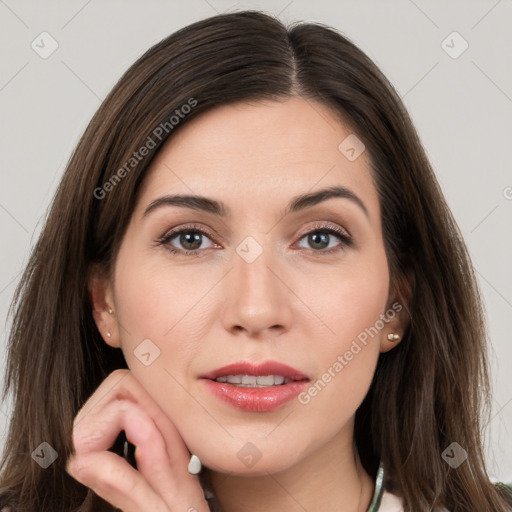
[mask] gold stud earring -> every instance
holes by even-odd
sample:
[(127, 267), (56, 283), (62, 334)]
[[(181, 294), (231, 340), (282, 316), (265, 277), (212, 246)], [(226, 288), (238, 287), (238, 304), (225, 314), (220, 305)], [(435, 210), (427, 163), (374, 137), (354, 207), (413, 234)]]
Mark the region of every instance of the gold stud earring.
[(392, 334), (388, 334), (387, 337), (388, 340), (393, 342), (397, 341), (400, 337), (399, 335), (395, 333), (390, 333)]

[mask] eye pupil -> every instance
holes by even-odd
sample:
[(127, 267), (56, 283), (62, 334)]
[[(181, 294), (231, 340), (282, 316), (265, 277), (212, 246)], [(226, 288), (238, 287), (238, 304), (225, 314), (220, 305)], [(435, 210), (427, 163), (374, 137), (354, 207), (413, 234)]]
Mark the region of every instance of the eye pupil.
[[(198, 249), (201, 245), (201, 240), (202, 234), (197, 232), (189, 232), (180, 234), (180, 242), (186, 250), (194, 250)], [(196, 242), (198, 246), (192, 247), (187, 247), (187, 244), (192, 244), (193, 246)]]
[(320, 243), (321, 247), (319, 248), (324, 248), (329, 245), (328, 244), (328, 239), (329, 235), (326, 233), (313, 233), (315, 234), (310, 234), (309, 237), (310, 241), (312, 241), (313, 245)]

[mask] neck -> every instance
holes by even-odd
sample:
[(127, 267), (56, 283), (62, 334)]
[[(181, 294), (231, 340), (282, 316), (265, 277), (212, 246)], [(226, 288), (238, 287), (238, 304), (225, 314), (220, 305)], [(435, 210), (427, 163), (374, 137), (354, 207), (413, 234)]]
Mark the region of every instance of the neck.
[(208, 478), (224, 512), (260, 512), (264, 510), (285, 510), (289, 512), (303, 512), (307, 510), (321, 510), (325, 512), (366, 512), (369, 506), (373, 495), (375, 483), (362, 466), (353, 442), (353, 426), (342, 431), (319, 449), (286, 470), (271, 474), (253, 477), (230, 475), (209, 471)]

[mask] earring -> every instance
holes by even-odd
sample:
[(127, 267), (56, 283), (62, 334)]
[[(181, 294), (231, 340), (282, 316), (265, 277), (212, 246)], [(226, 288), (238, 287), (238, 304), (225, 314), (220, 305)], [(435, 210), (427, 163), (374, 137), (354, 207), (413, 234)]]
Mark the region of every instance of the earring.
[(202, 467), (200, 460), (196, 455), (191, 455), (190, 461), (188, 465), (188, 470), (189, 474), (194, 475), (196, 475), (201, 471)]
[(107, 337), (110, 338), (111, 336), (111, 332), (109, 332), (111, 331), (107, 332)]
[(108, 312), (110, 313), (108, 314), (112, 314), (113, 312), (112, 308), (109, 308)]
[(388, 334), (387, 337), (388, 340), (394, 342), (400, 338), (400, 336), (399, 335), (395, 333), (390, 333), (392, 334)]

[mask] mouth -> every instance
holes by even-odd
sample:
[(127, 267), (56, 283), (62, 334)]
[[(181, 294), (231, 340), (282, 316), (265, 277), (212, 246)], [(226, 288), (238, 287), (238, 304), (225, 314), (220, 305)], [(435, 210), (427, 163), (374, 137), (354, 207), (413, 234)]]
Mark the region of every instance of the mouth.
[(291, 379), (288, 379), (281, 375), (260, 375), (256, 376), (250, 375), (233, 375), (223, 376), (213, 379), (217, 382), (227, 383), (232, 384), (238, 387), (244, 387), (263, 388), (282, 385), (291, 382), (295, 382)]
[(200, 378), (212, 394), (224, 402), (240, 410), (251, 412), (268, 412), (278, 409), (291, 400), (303, 389), (310, 380), (307, 375), (289, 366), (273, 361), (269, 361), (261, 364), (255, 364), (247, 362), (241, 362), (222, 367), (200, 376)]

